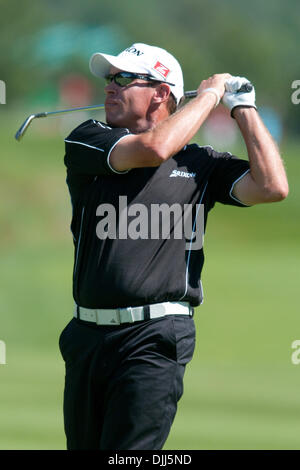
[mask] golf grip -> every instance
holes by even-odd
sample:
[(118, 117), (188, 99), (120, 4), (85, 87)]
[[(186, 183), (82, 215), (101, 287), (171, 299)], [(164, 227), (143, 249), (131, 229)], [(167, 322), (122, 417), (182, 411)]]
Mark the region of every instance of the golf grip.
[[(253, 88), (253, 86), (250, 82), (241, 86), (236, 92), (236, 93), (240, 93), (251, 92)], [(193, 90), (191, 91), (186, 91), (184, 94), (185, 98), (193, 98), (197, 96), (197, 90)]]

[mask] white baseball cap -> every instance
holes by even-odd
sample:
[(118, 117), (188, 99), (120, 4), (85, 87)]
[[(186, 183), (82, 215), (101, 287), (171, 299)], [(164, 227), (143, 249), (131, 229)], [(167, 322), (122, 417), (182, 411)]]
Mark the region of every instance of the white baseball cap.
[(95, 76), (102, 77), (108, 76), (111, 65), (123, 71), (137, 73), (147, 74), (157, 79), (158, 81), (171, 83), (170, 87), (178, 105), (180, 100), (184, 95), (184, 89), (183, 76), (180, 64), (172, 55), (162, 48), (141, 43), (136, 43), (126, 49), (116, 56), (100, 53), (93, 54), (90, 60), (89, 66), (91, 71)]

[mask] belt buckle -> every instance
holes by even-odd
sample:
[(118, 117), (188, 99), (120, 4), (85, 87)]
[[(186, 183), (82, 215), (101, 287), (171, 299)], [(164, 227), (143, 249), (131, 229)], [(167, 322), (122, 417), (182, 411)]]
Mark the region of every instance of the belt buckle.
[(132, 309), (132, 307), (127, 307), (123, 308), (119, 308), (117, 309), (120, 323), (133, 323), (134, 321)]
[(119, 308), (115, 310), (116, 316), (117, 317), (113, 319), (117, 322), (115, 323), (120, 325), (121, 323), (121, 319), (120, 310)]

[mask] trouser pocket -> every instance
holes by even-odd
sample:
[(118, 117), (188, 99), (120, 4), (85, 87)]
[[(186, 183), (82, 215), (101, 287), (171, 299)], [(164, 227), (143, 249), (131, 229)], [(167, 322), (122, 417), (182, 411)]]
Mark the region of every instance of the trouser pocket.
[(174, 333), (176, 340), (176, 359), (178, 363), (184, 365), (188, 363), (192, 359), (195, 348), (195, 326), (193, 318), (189, 317), (178, 317), (173, 316), (172, 321)]

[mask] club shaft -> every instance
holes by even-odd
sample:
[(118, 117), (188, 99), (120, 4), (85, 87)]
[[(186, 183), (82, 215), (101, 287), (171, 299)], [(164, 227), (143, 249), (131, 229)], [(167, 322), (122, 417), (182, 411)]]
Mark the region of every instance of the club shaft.
[[(100, 104), (98, 105), (93, 105), (75, 108), (65, 109), (66, 110), (52, 111), (43, 113), (39, 113), (44, 115), (46, 116), (64, 113), (68, 113), (76, 111), (87, 110), (100, 109), (104, 109), (104, 104)], [(45, 116), (41, 116), (39, 117), (43, 117)]]
[[(46, 112), (42, 112), (28, 116), (24, 122), (15, 135), (16, 140), (20, 140), (23, 136), (33, 119), (37, 118), (46, 117), (52, 115), (57, 115), (65, 113), (69, 113), (77, 111), (89, 110), (104, 109), (104, 104), (100, 104), (98, 105), (93, 105), (81, 107), (65, 109), (63, 110), (52, 111)], [(253, 89), (253, 85), (249, 83), (244, 84), (237, 92), (249, 92)], [(197, 90), (191, 90), (184, 93), (185, 98), (193, 98), (197, 96), (198, 92)]]
[(83, 110), (104, 109), (104, 104), (99, 104), (101, 105), (93, 105), (75, 108), (71, 108), (62, 110), (55, 111), (43, 112), (35, 114), (33, 114), (26, 118), (26, 119), (15, 135), (16, 140), (20, 140), (24, 134), (31, 123), (33, 119), (37, 118), (46, 117), (50, 115), (55, 115)]

